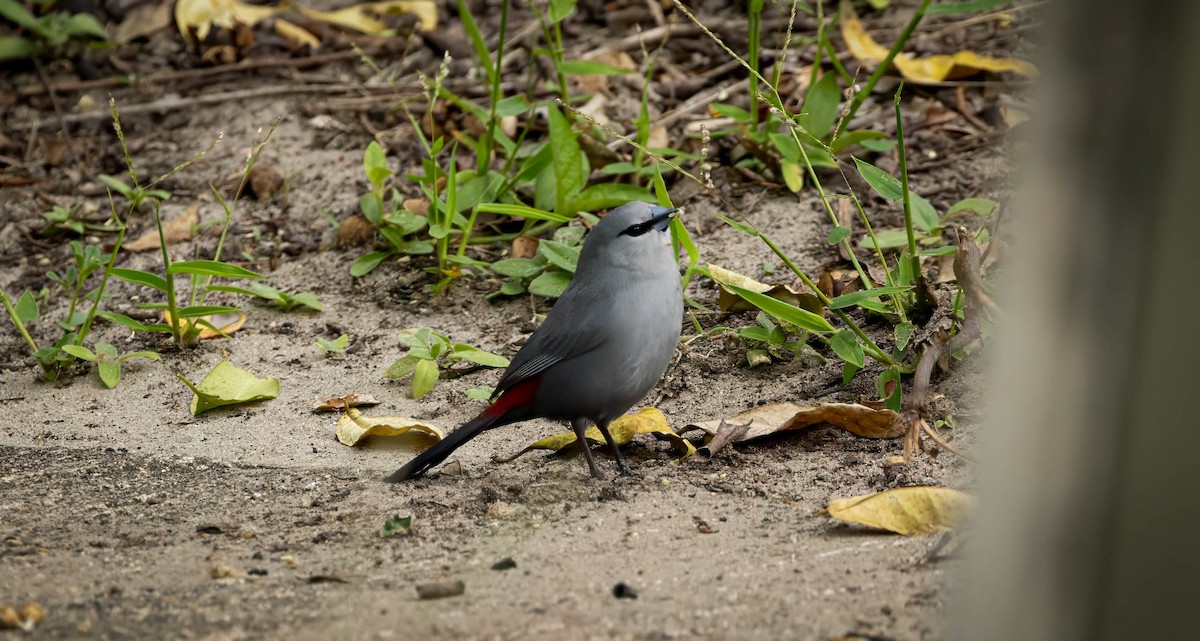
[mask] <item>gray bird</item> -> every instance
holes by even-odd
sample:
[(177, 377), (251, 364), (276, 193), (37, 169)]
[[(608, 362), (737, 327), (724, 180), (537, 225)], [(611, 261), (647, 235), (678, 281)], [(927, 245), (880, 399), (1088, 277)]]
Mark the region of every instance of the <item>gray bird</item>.
[(602, 479), (583, 434), (592, 423), (596, 424), (610, 446), (622, 473), (628, 469), (608, 429), (609, 423), (626, 412), (663, 377), (680, 337), (683, 306), (679, 272), (667, 229), (677, 210), (633, 201), (612, 210), (588, 233), (573, 279), (540, 326), (514, 358), (495, 389), (493, 405), (385, 479), (388, 483), (419, 477), (446, 459), (452, 452), (484, 430), (539, 417), (569, 421), (581, 444), (592, 476)]

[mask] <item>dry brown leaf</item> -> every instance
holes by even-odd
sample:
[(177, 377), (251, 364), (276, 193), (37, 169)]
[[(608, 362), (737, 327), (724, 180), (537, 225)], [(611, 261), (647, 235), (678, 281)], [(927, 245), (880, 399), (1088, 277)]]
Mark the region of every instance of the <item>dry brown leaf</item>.
[(19, 609), (5, 604), (0, 604), (0, 630), (13, 629), (20, 629), (26, 632), (31, 631), (44, 620), (45, 608), (39, 602), (29, 602)]
[(531, 259), (535, 257), (537, 253), (539, 243), (539, 239), (535, 237), (520, 236), (513, 240), (512, 247), (510, 254), (510, 258), (520, 258)]
[[(202, 321), (206, 321), (213, 326), (216, 330), (206, 326), (202, 326), (197, 337), (202, 340), (209, 340), (219, 338), (224, 338), (240, 329), (246, 323), (247, 317), (243, 312), (230, 312), (230, 313), (192, 318), (183, 318), (179, 320), (182, 331), (187, 332), (191, 326), (198, 324)], [(164, 322), (169, 325), (173, 322), (171, 315), (168, 311), (163, 311)]]
[(369, 436), (416, 436), (423, 449), (444, 438), (444, 434), (440, 428), (426, 422), (406, 417), (366, 417), (357, 409), (351, 408), (339, 420), (336, 427), (336, 436), (341, 443), (348, 446), (354, 446)]
[[(661, 411), (653, 407), (646, 407), (635, 413), (622, 416), (612, 422), (609, 426), (609, 431), (616, 445), (624, 445), (632, 441), (634, 435), (646, 433), (654, 434), (657, 438), (670, 441), (676, 448), (683, 452), (683, 459), (692, 456), (695, 452), (695, 448), (671, 429)], [(492, 461), (504, 463), (512, 461), (526, 453), (537, 449), (559, 451), (575, 445), (578, 439), (572, 431), (546, 437), (507, 457), (494, 456)], [(598, 427), (592, 426), (585, 433), (585, 439), (597, 444), (607, 443)]]
[(347, 407), (358, 407), (378, 405), (382, 402), (370, 394), (353, 393), (341, 396), (331, 397), (321, 401), (314, 401), (311, 406), (314, 411), (321, 412), (342, 411), (347, 409)]
[(295, 7), (296, 11), (307, 17), (377, 36), (389, 28), (380, 18), (386, 15), (411, 14), (416, 15), (420, 22), (422, 31), (432, 31), (437, 27), (438, 5), (432, 0), (392, 0), (388, 1), (359, 4), (328, 12), (319, 11), (300, 6)]
[(971, 505), (971, 498), (960, 491), (943, 487), (917, 486), (897, 488), (873, 494), (832, 500), (823, 513), (840, 520), (886, 530), (906, 535), (934, 533), (954, 526)]
[(140, 4), (129, 11), (114, 33), (114, 38), (117, 42), (126, 43), (138, 38), (148, 36), (169, 26), (172, 20), (171, 16), (173, 4), (170, 0), (160, 0), (155, 3)]
[(316, 36), (307, 30), (297, 25), (277, 17), (275, 21), (274, 27), (277, 34), (286, 40), (292, 45), (293, 49), (300, 49), (307, 47), (315, 51), (320, 48), (320, 41)]
[(718, 303), (721, 311), (750, 311), (758, 308), (725, 287), (725, 283), (777, 299), (817, 314), (822, 314), (824, 310), (820, 300), (814, 294), (797, 292), (785, 285), (767, 285), (749, 277), (710, 263), (706, 266), (712, 278), (718, 283), (719, 289)]
[(197, 41), (204, 41), (213, 27), (232, 29), (237, 23), (252, 26), (280, 11), (279, 7), (265, 7), (248, 4), (234, 0), (178, 0), (175, 4), (175, 21), (182, 36), (188, 43), (192, 41), (191, 33), (194, 28)]
[(829, 424), (865, 438), (897, 438), (905, 432), (905, 426), (901, 425), (898, 413), (885, 409), (874, 409), (858, 404), (830, 403), (815, 405), (801, 405), (789, 403), (775, 403), (755, 407), (728, 418), (697, 422), (687, 425), (680, 433), (698, 428), (711, 435), (717, 434), (722, 422), (735, 425), (749, 424), (749, 430), (736, 442), (743, 442), (781, 432), (800, 429), (821, 424)]
[[(1036, 67), (1027, 61), (1011, 58), (994, 58), (980, 55), (970, 51), (961, 51), (948, 55), (935, 55), (915, 59), (911, 54), (899, 53), (893, 58), (893, 65), (906, 79), (918, 83), (937, 83), (942, 81), (974, 75), (980, 71), (1003, 72), (1012, 72), (1027, 76), (1034, 76), (1037, 72)], [(875, 42), (868, 34), (847, 0), (843, 0), (841, 6), (842, 34), (852, 54), (861, 61), (874, 63), (883, 62), (889, 50)]]
[[(171, 245), (192, 238), (200, 220), (199, 211), (199, 204), (194, 204), (182, 213), (167, 221), (163, 225), (163, 236), (167, 244)], [(157, 226), (149, 229), (136, 239), (123, 245), (123, 249), (134, 252), (144, 251), (160, 248), (160, 240)]]

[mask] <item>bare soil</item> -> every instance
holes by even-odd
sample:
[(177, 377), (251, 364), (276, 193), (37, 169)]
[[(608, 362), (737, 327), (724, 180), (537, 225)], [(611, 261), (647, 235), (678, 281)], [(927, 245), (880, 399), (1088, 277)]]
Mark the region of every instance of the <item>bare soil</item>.
[[(125, 350), (159, 349), (163, 362), (128, 361), (120, 386), (108, 391), (88, 368), (57, 385), (42, 383), (20, 337), (9, 327), (0, 341), (0, 603), (41, 602), (48, 614), (33, 638), (54, 639), (562, 639), (832, 639), (847, 635), (876, 639), (944, 639), (956, 559), (935, 553), (938, 536), (898, 538), (814, 515), (831, 499), (921, 483), (970, 488), (969, 467), (949, 454), (919, 456), (904, 467), (889, 463), (901, 443), (861, 439), (824, 426), (681, 462), (665, 443), (640, 438), (627, 449), (634, 473), (594, 482), (579, 458), (530, 454), (504, 465), (491, 462), (563, 427), (537, 420), (483, 434), (456, 453), (463, 471), (393, 486), (379, 480), (410, 457), (411, 450), (385, 446), (348, 449), (334, 439), (334, 418), (310, 411), (311, 401), (349, 392), (371, 393), (385, 401), (372, 414), (414, 416), (450, 429), (482, 409), (464, 390), (495, 383), (500, 372), (487, 369), (444, 382), (419, 402), (407, 398), (407, 382), (388, 382), (381, 374), (403, 351), (395, 339), (400, 328), (430, 326), (460, 341), (511, 356), (550, 304), (543, 299), (484, 300), (499, 284), (485, 277), (463, 279), (441, 297), (428, 293), (427, 258), (386, 263), (363, 279), (350, 278), (347, 266), (368, 248), (338, 247), (322, 209), (340, 221), (354, 214), (366, 185), (360, 160), (371, 134), (388, 142), (397, 170), (419, 159), (402, 118), (378, 108), (340, 108), (318, 93), (259, 95), (191, 108), (135, 109), (177, 92), (186, 99), (291, 83), (358, 82), (365, 71), (352, 61), (297, 71), (274, 69), (114, 91), (140, 176), (158, 176), (224, 134), (215, 151), (162, 185), (174, 194), (161, 208), (166, 219), (199, 204), (203, 224), (196, 238), (172, 247), (176, 256), (211, 255), (222, 215), (207, 185), (230, 192), (256, 134), (282, 119), (260, 163), (279, 169), (287, 187), (270, 199), (239, 201), (225, 256), (265, 273), (275, 288), (316, 292), (327, 308), (318, 315), (245, 302), (250, 321), (230, 339), (175, 352), (158, 339), (99, 323), (91, 335)], [(121, 174), (125, 163), (104, 112), (108, 89), (59, 91), (55, 100), (76, 116), (68, 141), (47, 95), (18, 92), (41, 84), (29, 69), (0, 82), (22, 98), (0, 118), (1, 154), (21, 159), (0, 191), (0, 284), (10, 294), (49, 285), (42, 274), (66, 264), (66, 240), (43, 236), (41, 211), (82, 200), (107, 209), (96, 174)], [(738, 339), (718, 337), (689, 343), (645, 404), (661, 408), (675, 429), (767, 402), (853, 401), (875, 395), (873, 368), (843, 386), (840, 362), (806, 358), (750, 369)], [(967, 196), (1004, 198), (1008, 167), (999, 137), (921, 124), (956, 100), (953, 89), (920, 91), (907, 106), (914, 189), (941, 208)], [(841, 264), (825, 241), (830, 224), (811, 189), (795, 196), (730, 170), (717, 172), (719, 188), (811, 274)], [(783, 281), (786, 269), (762, 244), (720, 223), (721, 204), (681, 182), (672, 187), (705, 260), (766, 280)], [(174, 375), (198, 379), (227, 354), (237, 366), (282, 380), (279, 399), (193, 417), (187, 409), (192, 395)], [(936, 414), (956, 418), (955, 443), (971, 448), (983, 382), (976, 359), (968, 359), (937, 382)], [(136, 46), (175, 65), (189, 56), (168, 32)], [(461, 579), (462, 596), (420, 601), (414, 585)], [(129, 310), (146, 291), (114, 280), (109, 307)], [(862, 112), (884, 130), (891, 116), (891, 93), (881, 92)], [(396, 513), (414, 516), (411, 534), (380, 539), (379, 526)], [(698, 313), (704, 327), (750, 325), (753, 314)], [(433, 72), (441, 53), (419, 39), (410, 67)], [(346, 332), (352, 344), (347, 353), (325, 356), (313, 343)], [(994, 114), (996, 90), (974, 87), (969, 95), (983, 118)], [(988, 49), (993, 39), (959, 36), (921, 45)], [(715, 311), (716, 289), (698, 278), (687, 294)], [(121, 255), (120, 266), (151, 269), (160, 261), (152, 252)], [(130, 239), (153, 227), (151, 215), (131, 219)], [(894, 225), (896, 210), (868, 197), (868, 203)], [(879, 26), (892, 28), (910, 10), (901, 8)], [(506, 246), (480, 247), (484, 259), (498, 258)], [(692, 49), (721, 61), (698, 36)], [(45, 319), (34, 332), (43, 341), (54, 333)], [(69, 69), (52, 67), (54, 81), (71, 81)], [(82, 97), (101, 106), (75, 111)], [(621, 584), (637, 598), (614, 596)]]

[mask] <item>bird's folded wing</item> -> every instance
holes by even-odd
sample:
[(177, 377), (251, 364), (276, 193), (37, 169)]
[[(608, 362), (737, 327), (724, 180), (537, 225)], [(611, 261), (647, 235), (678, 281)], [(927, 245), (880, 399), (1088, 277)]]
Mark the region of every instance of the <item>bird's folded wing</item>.
[[(571, 359), (596, 349), (608, 339), (607, 324), (601, 320), (604, 311), (604, 296), (594, 292), (579, 291), (572, 292), (568, 290), (560, 299), (543, 325), (536, 330), (530, 339), (514, 358), (495, 389), (496, 394), (538, 375), (557, 363)], [(565, 305), (568, 309), (559, 309)]]

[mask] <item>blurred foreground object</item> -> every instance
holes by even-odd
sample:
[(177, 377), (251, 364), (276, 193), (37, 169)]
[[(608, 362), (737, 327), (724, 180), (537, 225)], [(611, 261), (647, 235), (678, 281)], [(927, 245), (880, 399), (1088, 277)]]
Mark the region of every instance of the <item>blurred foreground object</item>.
[(1045, 6), (1038, 113), (1030, 141), (1036, 141), (1023, 166), (1023, 192), (1014, 207), (1014, 249), (1000, 298), (1008, 311), (994, 355), (994, 390), (982, 458), (980, 508), (956, 621), (956, 639), (1046, 641), (1194, 638), (1200, 562), (1195, 541), (1200, 514), (1200, 426), (1188, 407), (1198, 381), (1195, 243), (1200, 237), (1200, 215), (1196, 200), (1200, 155), (1200, 4), (1192, 0), (1164, 0), (1153, 5), (1062, 0)]

